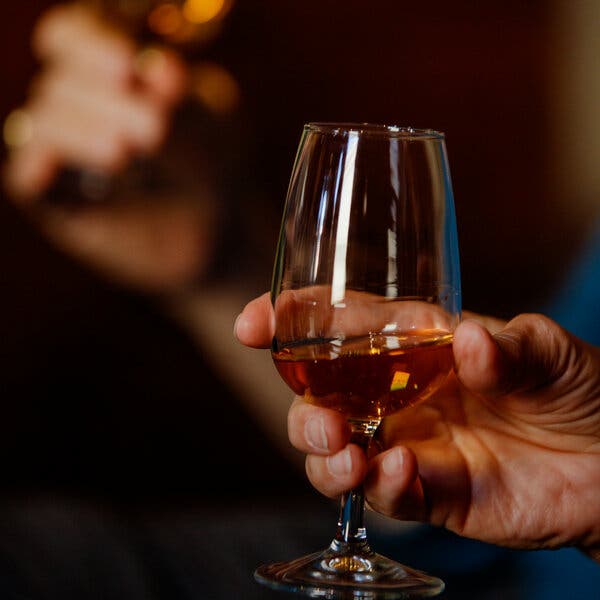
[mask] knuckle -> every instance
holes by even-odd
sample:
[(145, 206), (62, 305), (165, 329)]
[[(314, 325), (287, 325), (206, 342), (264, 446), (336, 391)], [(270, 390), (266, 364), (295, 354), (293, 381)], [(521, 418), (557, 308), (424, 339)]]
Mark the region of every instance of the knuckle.
[(127, 144), (121, 136), (114, 132), (106, 134), (103, 138), (99, 138), (93, 146), (94, 155), (93, 158), (100, 168), (111, 170), (117, 170), (123, 167), (126, 162), (129, 155), (129, 150)]
[(40, 16), (33, 31), (32, 38), (32, 47), (36, 55), (43, 55), (47, 50), (48, 42), (49, 38), (55, 34), (56, 30), (60, 27), (63, 20), (68, 17), (69, 13), (72, 9), (66, 4), (61, 3), (46, 9)]
[(166, 138), (168, 129), (166, 121), (161, 115), (155, 115), (150, 121), (146, 138), (146, 147), (150, 150), (157, 150), (164, 142)]
[(155, 107), (145, 103), (132, 107), (132, 111), (136, 114), (135, 120), (132, 120), (130, 125), (129, 134), (137, 147), (142, 150), (151, 151), (157, 150), (165, 140), (167, 134), (168, 126), (165, 115)]

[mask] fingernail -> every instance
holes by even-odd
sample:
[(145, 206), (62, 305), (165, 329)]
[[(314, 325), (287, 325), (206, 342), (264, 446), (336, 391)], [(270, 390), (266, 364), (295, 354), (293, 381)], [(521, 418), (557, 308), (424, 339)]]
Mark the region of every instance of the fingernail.
[(346, 447), (343, 451), (331, 456), (327, 457), (326, 462), (328, 470), (332, 476), (338, 477), (347, 475), (351, 472), (352, 466), (352, 460), (350, 450)]
[(388, 452), (388, 453), (384, 458), (382, 462), (382, 468), (385, 474), (390, 476), (397, 475), (401, 471), (403, 463), (403, 456), (402, 451), (398, 448), (397, 448)]
[(328, 441), (325, 429), (324, 420), (320, 417), (312, 417), (305, 424), (305, 437), (310, 446), (318, 450), (328, 450)]
[(238, 325), (239, 319), (240, 321), (241, 314), (238, 314), (238, 315), (235, 320), (233, 328), (233, 333), (234, 337), (238, 338), (237, 331)]

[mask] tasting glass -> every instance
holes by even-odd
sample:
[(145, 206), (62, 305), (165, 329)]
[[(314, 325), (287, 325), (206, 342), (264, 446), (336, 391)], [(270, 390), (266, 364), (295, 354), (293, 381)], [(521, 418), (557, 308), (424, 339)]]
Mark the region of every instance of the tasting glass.
[[(425, 400), (439, 388), (453, 367), (452, 335), (460, 320), (461, 302), (459, 256), (453, 196), (444, 135), (438, 131), (383, 125), (343, 123), (309, 123), (304, 126), (289, 183), (274, 266), (271, 297), (275, 316), (275, 333), (272, 344), (272, 356), (280, 375), (293, 391), (308, 402), (344, 413), (351, 427), (353, 441), (366, 451), (383, 418)], [(437, 596), (445, 588), (442, 580), (380, 555), (370, 547), (364, 522), (364, 491), (362, 485), (342, 495), (337, 528), (329, 545), (317, 552), (291, 561), (259, 565), (254, 574), (256, 580), (266, 586), (319, 598), (347, 598), (384, 599)]]

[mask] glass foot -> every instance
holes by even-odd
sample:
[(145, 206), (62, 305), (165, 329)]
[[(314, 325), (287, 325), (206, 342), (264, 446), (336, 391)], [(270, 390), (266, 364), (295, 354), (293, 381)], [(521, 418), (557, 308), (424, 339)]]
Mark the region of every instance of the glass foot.
[(256, 581), (271, 588), (281, 590), (301, 593), (309, 597), (335, 600), (346, 599), (382, 600), (434, 597), (444, 591), (444, 581), (403, 565), (372, 551), (364, 552), (351, 552), (338, 553), (329, 548), (323, 552), (319, 552), (288, 562), (281, 562), (263, 565), (257, 568), (254, 574)]

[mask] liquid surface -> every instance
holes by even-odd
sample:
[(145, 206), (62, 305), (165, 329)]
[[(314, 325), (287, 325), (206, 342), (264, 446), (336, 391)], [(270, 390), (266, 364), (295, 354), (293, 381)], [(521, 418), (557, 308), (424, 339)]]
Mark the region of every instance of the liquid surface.
[(380, 334), (348, 340), (333, 340), (289, 346), (273, 353), (273, 358), (278, 371), (283, 379), (296, 394), (305, 396), (308, 401), (317, 405), (337, 410), (354, 419), (371, 419), (384, 417), (423, 400), (439, 388), (453, 367), (452, 336), (449, 332), (431, 331), (419, 331), (404, 335), (386, 335)]

